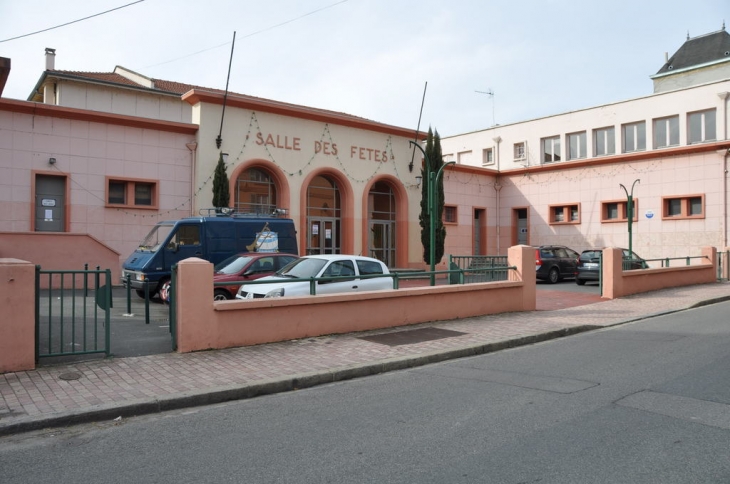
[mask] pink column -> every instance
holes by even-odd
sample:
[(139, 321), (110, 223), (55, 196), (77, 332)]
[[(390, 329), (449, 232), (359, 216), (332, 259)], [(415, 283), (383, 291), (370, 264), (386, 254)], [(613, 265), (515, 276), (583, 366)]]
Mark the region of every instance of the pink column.
[(0, 259), (0, 305), (3, 311), (3, 316), (0, 320), (0, 373), (30, 370), (35, 369), (35, 267), (32, 263), (16, 259), (7, 259)]

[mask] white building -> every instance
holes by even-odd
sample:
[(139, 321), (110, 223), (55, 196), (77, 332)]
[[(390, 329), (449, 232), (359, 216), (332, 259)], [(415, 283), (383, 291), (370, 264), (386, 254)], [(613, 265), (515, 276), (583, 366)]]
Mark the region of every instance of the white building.
[[(482, 130), (441, 139), (444, 156), (462, 165), (482, 167), (495, 173), (495, 205), (488, 210), (487, 221), (491, 253), (517, 243), (566, 245), (578, 250), (598, 246), (628, 246), (627, 195), (632, 194), (635, 201), (633, 247), (640, 256), (651, 258), (697, 255), (701, 246), (727, 247), (728, 243), (728, 149), (730, 73), (730, 35), (724, 30), (688, 40), (653, 77), (655, 93), (644, 97)], [(447, 193), (446, 204), (453, 203), (460, 213), (465, 202), (455, 190)]]

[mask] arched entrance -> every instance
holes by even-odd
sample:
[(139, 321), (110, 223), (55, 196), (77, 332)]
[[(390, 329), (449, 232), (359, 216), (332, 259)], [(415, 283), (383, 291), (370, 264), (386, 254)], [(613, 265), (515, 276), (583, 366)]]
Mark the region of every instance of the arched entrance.
[(234, 191), (234, 210), (238, 213), (265, 214), (273, 214), (278, 202), (277, 198), (277, 188), (273, 178), (268, 171), (258, 167), (252, 167), (243, 171), (236, 180)]
[(341, 252), (341, 232), (342, 220), (340, 191), (336, 182), (326, 175), (319, 175), (314, 177), (307, 188), (306, 202), (307, 226), (306, 254), (336, 254)]
[(394, 267), (396, 263), (396, 204), (395, 195), (389, 183), (382, 181), (378, 181), (373, 185), (368, 194), (368, 223), (369, 227), (368, 246), (368, 254), (372, 257), (379, 259), (389, 267)]

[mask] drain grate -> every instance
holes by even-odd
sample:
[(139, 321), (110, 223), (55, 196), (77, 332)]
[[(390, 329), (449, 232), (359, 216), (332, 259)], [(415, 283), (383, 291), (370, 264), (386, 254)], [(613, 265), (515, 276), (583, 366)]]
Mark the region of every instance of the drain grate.
[(363, 337), (359, 338), (370, 342), (392, 346), (406, 345), (441, 339), (463, 335), (468, 333), (436, 328), (423, 328), (421, 329), (409, 330)]

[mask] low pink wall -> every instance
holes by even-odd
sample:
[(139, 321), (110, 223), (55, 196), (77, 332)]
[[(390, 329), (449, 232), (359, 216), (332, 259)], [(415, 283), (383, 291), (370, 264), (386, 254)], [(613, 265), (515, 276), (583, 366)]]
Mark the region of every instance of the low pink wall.
[(618, 248), (608, 248), (603, 250), (603, 297), (612, 299), (629, 295), (667, 288), (716, 282), (717, 278), (717, 249), (713, 247), (703, 247), (701, 253), (703, 257), (698, 263), (689, 266), (681, 265), (670, 267), (622, 271), (622, 250)]
[[(43, 270), (84, 270), (84, 265), (88, 263), (88, 269), (96, 269), (97, 265), (102, 270), (111, 269), (112, 284), (119, 285), (121, 275), (120, 254), (88, 234), (29, 232), (0, 232), (0, 257), (10, 257), (31, 262), (35, 265), (40, 265)], [(41, 278), (41, 288), (48, 288), (49, 284), (47, 278)], [(54, 288), (58, 287), (59, 279), (55, 279), (51, 282)], [(80, 277), (76, 285), (83, 284)], [(63, 283), (70, 284), (69, 280)]]
[(534, 248), (517, 246), (509, 249), (509, 265), (518, 267), (517, 271), (510, 271), (510, 281), (460, 285), (400, 289), (395, 291), (383, 291), (242, 301), (213, 302), (213, 270), (211, 264), (200, 259), (187, 259), (178, 265), (176, 310), (178, 352), (184, 352), (251, 345), (332, 334), (353, 332), (514, 311), (532, 311), (536, 308), (535, 290)]
[(35, 297), (35, 266), (28, 262), (16, 259), (0, 258), (0, 305), (4, 314), (0, 320), (0, 373), (6, 372), (30, 370), (35, 368)]

